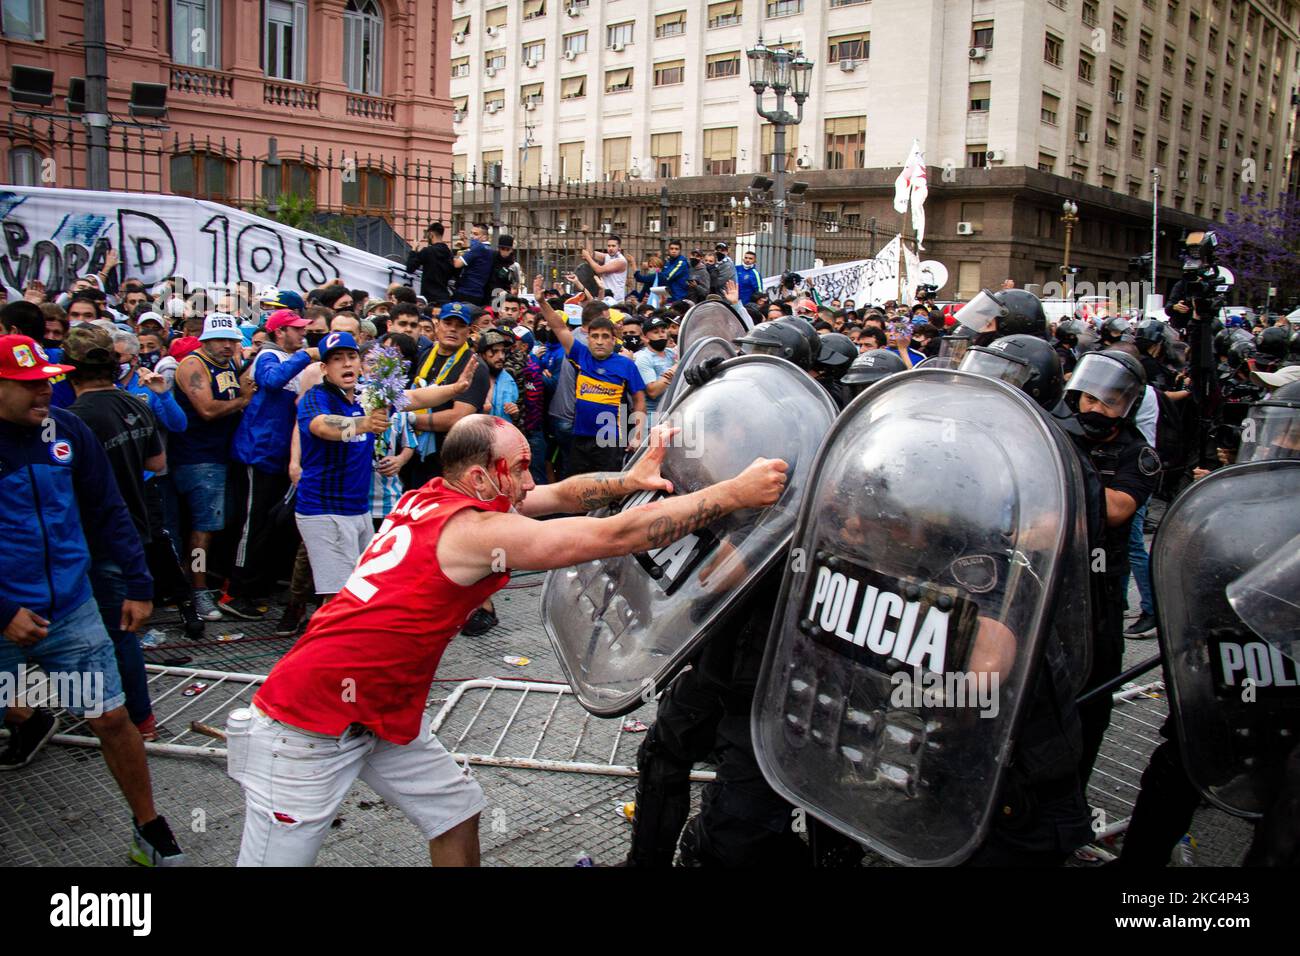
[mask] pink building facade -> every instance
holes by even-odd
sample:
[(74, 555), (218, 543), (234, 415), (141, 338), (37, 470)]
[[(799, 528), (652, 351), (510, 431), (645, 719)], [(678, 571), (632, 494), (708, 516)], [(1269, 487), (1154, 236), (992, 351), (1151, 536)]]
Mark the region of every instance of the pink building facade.
[[(106, 0), (109, 111), (117, 122), (110, 134), (111, 188), (180, 194), (248, 207), (276, 191), (311, 197), (319, 210), (383, 216), (410, 242), (422, 232), (422, 220), (449, 216), (453, 134), (449, 93), (450, 3), (445, 0)], [(64, 112), (70, 78), (85, 76), (83, 7), (77, 0), (4, 0), (3, 36), (0, 40), (0, 73), (7, 81), (14, 64), (53, 70), (55, 101), (48, 107), (9, 104), (0, 144), (0, 177), (9, 184), (86, 187), (86, 133), (80, 122), (51, 118)], [(127, 110), (133, 81), (166, 86), (166, 117), (134, 123)], [(269, 164), (273, 143), (279, 162)]]

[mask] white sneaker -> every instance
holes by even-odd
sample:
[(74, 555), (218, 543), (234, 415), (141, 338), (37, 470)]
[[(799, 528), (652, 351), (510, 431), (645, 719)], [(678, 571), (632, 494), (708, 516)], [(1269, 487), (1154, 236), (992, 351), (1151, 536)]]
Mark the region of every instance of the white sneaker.
[(223, 614), (213, 597), (211, 592), (198, 590), (195, 594), (195, 612), (200, 619), (207, 621), (218, 621), (223, 619)]

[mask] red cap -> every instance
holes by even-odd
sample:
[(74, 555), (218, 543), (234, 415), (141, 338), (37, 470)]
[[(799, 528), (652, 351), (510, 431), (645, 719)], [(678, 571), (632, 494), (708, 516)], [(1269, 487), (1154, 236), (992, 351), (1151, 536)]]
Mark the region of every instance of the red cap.
[(200, 346), (200, 340), (195, 336), (186, 336), (176, 340), (169, 348), (168, 354), (179, 361), (198, 349)]
[(74, 370), (73, 366), (52, 363), (39, 343), (27, 336), (13, 334), (0, 337), (0, 379), (22, 381), (36, 381), (54, 378)]
[(277, 310), (271, 313), (266, 322), (266, 331), (271, 334), (281, 329), (288, 327), (302, 328), (311, 325), (309, 321), (294, 311), (286, 308)]

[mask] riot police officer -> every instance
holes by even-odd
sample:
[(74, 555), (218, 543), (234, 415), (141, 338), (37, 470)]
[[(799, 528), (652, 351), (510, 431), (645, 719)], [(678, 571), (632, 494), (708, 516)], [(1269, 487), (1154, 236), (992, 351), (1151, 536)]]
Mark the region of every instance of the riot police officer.
[(857, 356), (839, 381), (849, 402), (877, 382), (894, 374), (907, 371), (906, 363), (896, 354), (885, 349), (876, 349)]
[[(680, 838), (684, 864), (734, 866), (757, 865), (807, 866), (813, 861), (808, 847), (791, 828), (793, 808), (770, 788), (757, 766), (749, 730), (749, 712), (783, 570), (778, 563), (705, 644), (689, 669), (682, 672), (661, 695), (655, 720), (638, 750), (638, 779), (629, 867), (670, 867)], [(736, 340), (743, 354), (765, 354), (787, 359), (812, 376), (822, 339), (806, 320), (790, 317), (760, 324)], [(701, 811), (686, 828), (690, 802), (689, 775), (694, 765), (714, 754), (718, 763), (717, 779), (705, 788)], [(853, 847), (811, 820), (813, 841), (829, 848), (823, 853), (854, 861)], [(712, 359), (685, 371), (686, 381), (698, 388), (717, 374), (721, 359)]]
[(975, 345), (986, 345), (1003, 336), (1018, 334), (1028, 334), (1046, 340), (1048, 335), (1046, 316), (1038, 297), (1024, 290), (1008, 289), (993, 293), (983, 290), (957, 312), (958, 322), (976, 333)]
[[(1165, 866), (1174, 848), (1188, 830), (1195, 812), (1201, 803), (1201, 796), (1189, 777), (1183, 753), (1176, 740), (1179, 712), (1171, 711), (1160, 731), (1163, 740), (1153, 752), (1141, 780), (1141, 786), (1118, 862), (1128, 866)], [(1250, 437), (1241, 444), (1237, 464), (1300, 458), (1300, 383), (1294, 383), (1278, 389), (1266, 399), (1252, 406), (1243, 426), (1243, 434)], [(1163, 632), (1161, 646), (1167, 675), (1170, 665)], [(1199, 561), (1198, 549), (1191, 549), (1185, 560)], [(1251, 857), (1263, 856), (1263, 848), (1254, 847)], [(1162, 580), (1156, 588), (1160, 594), (1168, 587)], [(1200, 485), (1199, 481), (1188, 490), (1188, 495)], [(1161, 617), (1170, 610), (1161, 605)]]
[(1078, 319), (1066, 319), (1057, 325), (1054, 333), (1056, 341), (1055, 350), (1061, 363), (1063, 375), (1067, 381), (1072, 373), (1081, 354), (1091, 349), (1097, 342), (1097, 335), (1089, 323)]
[[(1136, 430), (1135, 417), (1145, 391), (1145, 375), (1138, 360), (1117, 348), (1084, 354), (1065, 389), (1065, 404), (1071, 415), (1060, 422), (1094, 465), (1103, 487), (1106, 520), (1102, 602), (1099, 631), (1093, 643), (1093, 660), (1087, 688), (1098, 686), (1121, 673), (1124, 644), (1123, 617), (1127, 596), (1120, 590), (1129, 573), (1129, 536), (1134, 515), (1154, 490), (1161, 468), (1159, 457)], [(1110, 715), (1112, 698), (1103, 692), (1081, 706), (1084, 742), (1080, 776), (1085, 780), (1090, 776)]]

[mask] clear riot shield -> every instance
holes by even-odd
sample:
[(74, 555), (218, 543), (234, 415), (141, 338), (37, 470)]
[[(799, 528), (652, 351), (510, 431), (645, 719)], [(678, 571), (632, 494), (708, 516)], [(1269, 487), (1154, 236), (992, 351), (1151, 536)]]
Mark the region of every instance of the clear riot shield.
[(704, 301), (692, 306), (682, 318), (678, 336), (679, 355), (685, 355), (694, 343), (706, 337), (719, 337), (729, 342), (744, 335), (753, 325), (748, 313), (739, 307), (720, 301)]
[[(1028, 398), (1005, 384), (966, 372), (927, 369), (888, 378), (854, 400), (841, 415), (822, 445), (802, 507), (751, 717), (755, 747), (764, 776), (782, 796), (896, 862), (929, 865), (959, 863), (978, 847), (987, 832), (1040, 656), (1068, 548), (1080, 508), (1080, 487), (1051, 425)], [(1077, 648), (1066, 655), (1087, 660)]]
[[(1268, 576), (1267, 566), (1300, 531), (1300, 460), (1256, 461), (1220, 469), (1193, 483), (1169, 507), (1151, 549), (1152, 572), (1170, 702), (1189, 779), (1208, 800), (1225, 811), (1244, 817), (1260, 817), (1275, 797), (1284, 758), (1294, 746), (1300, 729), (1300, 680), (1295, 659), (1252, 629), (1248, 599), (1245, 620), (1233, 609), (1230, 585), (1263, 566), (1257, 581)], [(1295, 617), (1285, 616), (1294, 634)], [(1285, 596), (1295, 602), (1294, 591)]]
[[(619, 716), (652, 699), (756, 581), (785, 555), (816, 450), (837, 414), (833, 401), (811, 377), (783, 359), (754, 355), (728, 359), (711, 381), (681, 397), (659, 422), (681, 430), (665, 453), (661, 472), (681, 495), (738, 475), (757, 457), (782, 458), (788, 463), (787, 486), (780, 500), (768, 509), (739, 511), (656, 551), (600, 560), (547, 574), (542, 596), (543, 621), (569, 683), (584, 708), (599, 716)], [(629, 497), (620, 506), (625, 509), (649, 503), (661, 495), (645, 493)], [(647, 452), (644, 444), (631, 463)]]
[(680, 358), (677, 363), (677, 372), (660, 398), (658, 408), (669, 409), (675, 399), (689, 391), (693, 387), (686, 381), (684, 373), (687, 369), (714, 357), (726, 359), (739, 354), (737, 347), (727, 339), (712, 336), (695, 340), (688, 351), (679, 351)]
[(1227, 586), (1226, 595), (1233, 610), (1248, 627), (1294, 661), (1300, 661), (1300, 535), (1297, 535)]

